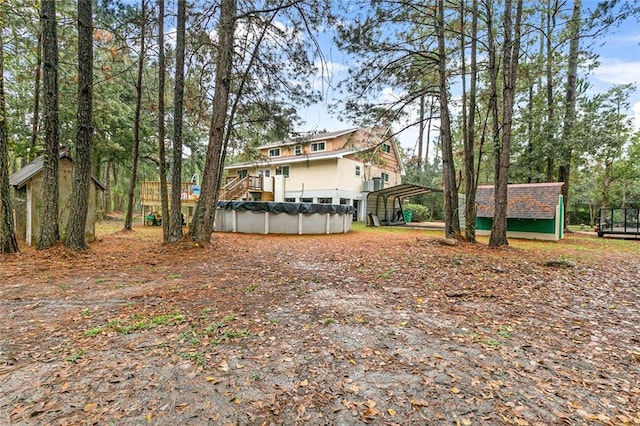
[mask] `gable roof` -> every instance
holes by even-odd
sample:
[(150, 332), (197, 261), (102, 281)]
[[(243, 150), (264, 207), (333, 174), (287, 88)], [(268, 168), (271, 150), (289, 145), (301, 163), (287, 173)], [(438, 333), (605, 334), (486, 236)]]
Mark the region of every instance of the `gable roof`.
[[(31, 162), (26, 165), (16, 172), (9, 177), (9, 184), (18, 188), (20, 188), (26, 184), (26, 183), (43, 170), (44, 164), (44, 156), (39, 156)], [(59, 153), (59, 160), (66, 159), (73, 161), (71, 157), (67, 155), (66, 150)]]
[[(23, 187), (30, 180), (42, 171), (44, 167), (44, 157), (40, 156), (17, 171), (9, 177), (9, 185), (18, 188)], [(59, 160), (67, 159), (73, 163), (73, 159), (68, 155), (66, 150), (59, 152)], [(96, 178), (92, 176), (92, 179), (97, 188), (104, 191), (105, 187)]]
[[(540, 219), (554, 219), (563, 182), (552, 182), (550, 183), (518, 184), (507, 185), (507, 218)], [(493, 218), (494, 214), (494, 205), (495, 201), (493, 184), (492, 185), (478, 186), (476, 194), (477, 212), (477, 217)]]

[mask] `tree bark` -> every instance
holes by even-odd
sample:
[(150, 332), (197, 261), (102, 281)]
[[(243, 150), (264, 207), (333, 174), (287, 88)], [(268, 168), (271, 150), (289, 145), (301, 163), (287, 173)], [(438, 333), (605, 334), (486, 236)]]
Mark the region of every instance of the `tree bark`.
[(54, 246), (59, 240), (60, 233), (59, 228), (59, 192), (58, 179), (59, 143), (58, 54), (56, 11), (56, 0), (42, 1), (40, 17), (42, 27), (43, 47), (43, 74), (45, 139), (44, 144), (42, 210), (40, 232), (37, 244), (37, 249), (45, 249)]
[(111, 175), (112, 161), (110, 160), (106, 162), (105, 171), (105, 188), (103, 200), (104, 205), (104, 209), (105, 215), (110, 214), (112, 210), (111, 207)]
[(27, 162), (31, 162), (35, 157), (36, 148), (39, 129), (40, 107), (40, 93), (41, 85), (42, 63), (42, 30), (38, 34), (38, 38), (36, 50), (36, 62), (37, 60), (34, 76), (34, 98), (32, 131), (28, 155), (27, 156)]
[(8, 128), (6, 120), (6, 109), (4, 85), (4, 48), (2, 35), (0, 32), (0, 222), (0, 253), (13, 253), (18, 252), (18, 245), (16, 240), (12, 206), (9, 187)]
[(78, 0), (77, 8), (78, 12), (78, 97), (77, 120), (76, 149), (76, 158), (74, 171), (70, 213), (67, 228), (67, 237), (64, 244), (71, 249), (78, 251), (88, 248), (85, 237), (85, 232), (88, 209), (89, 193), (89, 187), (91, 179), (91, 166), (93, 143), (93, 45), (92, 0)]
[(495, 199), (493, 223), (489, 243), (490, 247), (509, 245), (506, 234), (507, 228), (507, 190), (509, 179), (509, 175), (511, 140), (511, 133), (517, 77), (519, 52), (520, 48), (522, 7), (522, 0), (517, 0), (516, 7), (515, 23), (513, 23), (512, 0), (505, 0), (504, 22), (503, 61), (502, 132), (499, 160), (496, 166), (496, 177), (494, 197)]
[(452, 145), (447, 76), (446, 51), (444, 31), (444, 0), (438, 0), (437, 5), (437, 28), (438, 52), (439, 62), (438, 66), (439, 80), (439, 91), (441, 118), (440, 140), (442, 153), (443, 169), (444, 201), (445, 229), (445, 237), (450, 238), (460, 238), (460, 231), (458, 205), (458, 195), (456, 183), (455, 168)]
[[(158, 62), (159, 66), (158, 73), (158, 147), (160, 183), (161, 207), (161, 211), (162, 217), (169, 217), (166, 166), (165, 134), (165, 78), (166, 70), (164, 40), (164, 21), (165, 5), (164, 0), (158, 0), (159, 25), (158, 32)], [(169, 221), (162, 221), (163, 233), (163, 241), (168, 243), (169, 237)]]
[(128, 190), (127, 209), (124, 225), (124, 230), (132, 230), (135, 188), (136, 186), (139, 158), (140, 136), (140, 124), (142, 97), (142, 89), (145, 54), (145, 40), (146, 18), (146, 7), (145, 0), (141, 0), (140, 33), (140, 49), (138, 61), (136, 88), (136, 102), (134, 116), (134, 129), (132, 153), (132, 168)]
[[(570, 24), (570, 40), (565, 105), (565, 111), (562, 138), (563, 142), (561, 163), (558, 172), (558, 182), (565, 182), (561, 190), (563, 198), (564, 210), (566, 212), (568, 200), (571, 167), (573, 152), (573, 142), (572, 142), (574, 126), (576, 118), (576, 109), (577, 73), (579, 54), (580, 19), (581, 11), (581, 0), (574, 0), (573, 7), (572, 18)], [(567, 229), (567, 215), (565, 213), (563, 227)]]
[[(476, 227), (475, 225), (477, 212), (476, 201), (476, 195), (477, 183), (475, 171), (475, 116), (477, 88), (477, 54), (478, 0), (473, 0), (472, 5), (471, 45), (470, 56), (471, 63), (469, 97), (468, 111), (463, 118), (464, 120), (464, 156), (465, 178), (465, 240), (472, 242), (476, 242)], [(466, 95), (463, 95), (463, 111), (467, 112)], [(464, 36), (462, 36), (463, 58), (466, 54)], [(466, 75), (463, 69), (463, 81), (466, 80)]]
[(228, 111), (231, 76), (233, 65), (233, 44), (235, 28), (236, 0), (221, 0), (220, 19), (218, 30), (218, 38), (219, 42), (215, 80), (215, 91), (213, 101), (213, 110), (209, 134), (209, 139), (201, 188), (201, 196), (195, 210), (192, 224), (189, 230), (189, 239), (206, 245), (210, 242), (216, 210), (220, 183), (223, 167), (223, 154)]
[(186, 0), (178, 0), (177, 27), (176, 50), (176, 68), (174, 94), (174, 128), (172, 168), (172, 176), (171, 207), (169, 221), (169, 242), (176, 242), (180, 240), (182, 236), (181, 193), (182, 158), (183, 136), (182, 130), (183, 124), (184, 98), (184, 72), (185, 50), (186, 16)]
[[(546, 27), (546, 57), (545, 66), (546, 82), (547, 112), (546, 129), (547, 145), (551, 147), (554, 145), (556, 127), (555, 122), (554, 85), (553, 66), (553, 42), (552, 35), (555, 31), (556, 23), (557, 1), (551, 10), (550, 0), (547, 0)], [(554, 161), (553, 153), (547, 152), (546, 179), (549, 182), (553, 181)]]

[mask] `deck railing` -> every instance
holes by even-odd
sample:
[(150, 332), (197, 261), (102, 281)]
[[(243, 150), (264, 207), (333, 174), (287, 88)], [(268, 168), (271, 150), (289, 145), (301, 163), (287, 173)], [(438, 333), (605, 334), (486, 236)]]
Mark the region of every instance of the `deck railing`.
[(226, 185), (221, 189), (219, 199), (228, 201), (237, 199), (244, 195), (248, 191), (264, 191), (264, 178), (261, 176), (246, 176), (242, 178), (238, 176), (229, 176)]
[[(160, 185), (160, 181), (142, 181), (140, 184), (140, 198), (143, 205), (150, 203), (161, 203)], [(199, 196), (199, 192), (196, 190), (198, 185), (191, 183), (181, 183), (181, 201), (196, 201)], [(170, 196), (172, 188), (172, 183), (167, 183), (167, 192)]]
[[(238, 176), (229, 176), (225, 185), (220, 191), (219, 200), (234, 200), (243, 196), (246, 191), (264, 191), (264, 178), (261, 176), (248, 176), (241, 178)], [(160, 185), (160, 181), (142, 181), (140, 184), (140, 196), (142, 205), (159, 204), (161, 202)], [(194, 202), (199, 198), (199, 186), (192, 183), (181, 183), (181, 201)], [(170, 197), (172, 185), (168, 182), (167, 187), (167, 191)]]

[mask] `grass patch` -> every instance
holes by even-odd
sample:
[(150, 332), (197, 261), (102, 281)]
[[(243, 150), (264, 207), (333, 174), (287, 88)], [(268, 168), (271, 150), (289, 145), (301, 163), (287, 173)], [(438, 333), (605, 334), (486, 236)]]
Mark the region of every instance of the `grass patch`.
[(230, 323), (234, 321), (237, 317), (235, 314), (229, 314), (223, 318), (223, 322), (226, 323)]
[(204, 355), (200, 352), (196, 351), (191, 351), (193, 352), (180, 352), (179, 355), (182, 358), (186, 360), (192, 361), (201, 366), (202, 366), (206, 363), (206, 359)]
[(511, 336), (514, 330), (511, 326), (501, 325), (498, 330), (497, 333), (501, 338), (507, 339), (511, 338)]
[(225, 338), (226, 339), (233, 339), (247, 337), (251, 334), (248, 330), (230, 330), (223, 333), (222, 333), (221, 337)]
[(391, 278), (396, 271), (394, 268), (391, 268), (386, 271), (380, 274), (379, 276), (382, 278), (387, 279), (391, 279)]
[(69, 348), (68, 351), (71, 353), (65, 359), (66, 362), (73, 363), (77, 363), (86, 353), (86, 351), (82, 349), (77, 351), (72, 350), (74, 349)]
[(85, 333), (84, 334), (89, 337), (93, 337), (98, 335), (102, 333), (105, 330), (101, 327), (95, 327), (85, 331)]
[(112, 331), (121, 334), (130, 334), (136, 332), (140, 332), (152, 329), (161, 326), (169, 324), (180, 324), (184, 319), (181, 313), (174, 313), (170, 314), (164, 314), (153, 316), (149, 316), (141, 314), (135, 314), (126, 319), (115, 319), (108, 322), (106, 326), (102, 327), (95, 327), (85, 331), (85, 335), (89, 337), (94, 337), (104, 332)]

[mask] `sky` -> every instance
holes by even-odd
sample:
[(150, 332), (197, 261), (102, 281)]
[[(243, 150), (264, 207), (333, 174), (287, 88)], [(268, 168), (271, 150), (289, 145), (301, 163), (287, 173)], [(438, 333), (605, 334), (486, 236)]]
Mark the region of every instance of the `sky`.
[[(640, 130), (640, 26), (636, 20), (627, 20), (621, 24), (609, 34), (594, 45), (594, 49), (599, 55), (600, 66), (589, 73), (586, 77), (589, 81), (591, 94), (605, 92), (616, 84), (634, 83), (638, 86), (631, 97), (631, 107), (627, 112), (628, 116), (633, 116), (636, 130)], [(303, 131), (326, 130), (331, 131), (354, 127), (358, 127), (357, 123), (340, 120), (331, 106), (332, 102), (342, 96), (334, 89), (325, 84), (321, 86), (325, 95), (325, 100), (310, 107), (300, 109), (299, 114), (304, 121), (303, 126), (296, 130)], [(344, 58), (327, 37), (322, 44), (329, 61), (329, 67), (333, 72), (331, 79), (334, 83), (345, 77), (348, 66)], [(415, 149), (418, 137), (418, 128), (414, 127), (399, 134), (398, 139), (405, 150), (411, 151)], [(596, 0), (583, 0), (583, 7), (588, 8), (594, 6)], [(393, 96), (390, 89), (385, 93), (380, 93), (380, 97)]]

